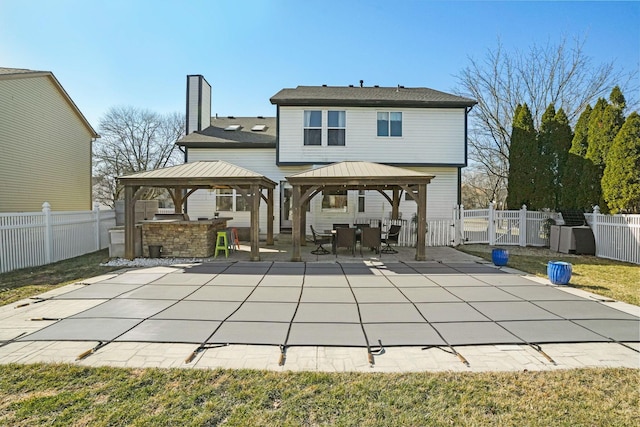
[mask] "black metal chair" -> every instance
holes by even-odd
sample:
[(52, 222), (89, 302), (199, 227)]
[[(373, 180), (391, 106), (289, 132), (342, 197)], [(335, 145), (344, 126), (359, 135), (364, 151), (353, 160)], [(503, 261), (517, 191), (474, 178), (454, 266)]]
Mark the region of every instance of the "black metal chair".
[(337, 248), (345, 247), (351, 249), (352, 256), (355, 256), (356, 236), (356, 228), (347, 228), (337, 227), (336, 230), (336, 240), (335, 244), (336, 250), (336, 258), (337, 256)]
[(381, 253), (392, 254), (398, 253), (397, 250), (390, 246), (390, 243), (398, 244), (400, 229), (401, 231), (401, 225), (391, 225), (389, 230), (381, 241), (387, 245), (381, 250)]
[(362, 257), (362, 247), (368, 247), (372, 250), (379, 254), (381, 247), (381, 228), (362, 227), (361, 240), (360, 253)]
[(332, 235), (326, 234), (322, 234), (318, 233), (314, 230), (313, 226), (310, 226), (313, 237), (314, 244), (316, 245), (316, 249), (311, 251), (312, 254), (321, 255), (329, 254), (330, 252), (321, 245), (325, 244), (332, 244)]

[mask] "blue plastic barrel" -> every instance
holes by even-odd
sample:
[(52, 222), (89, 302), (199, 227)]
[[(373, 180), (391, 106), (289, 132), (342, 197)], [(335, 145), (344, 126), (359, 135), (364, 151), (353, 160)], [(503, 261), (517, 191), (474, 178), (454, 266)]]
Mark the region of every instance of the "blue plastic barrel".
[(552, 284), (557, 285), (564, 285), (568, 284), (571, 278), (572, 272), (572, 264), (566, 262), (556, 261), (549, 261), (547, 268), (548, 277)]
[(506, 249), (500, 248), (496, 248), (492, 249), (492, 260), (495, 266), (503, 266), (507, 265), (509, 254), (509, 253)]

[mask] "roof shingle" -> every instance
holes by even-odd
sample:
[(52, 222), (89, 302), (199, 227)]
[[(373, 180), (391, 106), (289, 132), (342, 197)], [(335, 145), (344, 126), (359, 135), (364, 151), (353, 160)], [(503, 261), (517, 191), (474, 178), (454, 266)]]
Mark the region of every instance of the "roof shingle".
[(282, 89), (270, 99), (272, 104), (298, 106), (342, 105), (347, 106), (400, 106), (431, 107), (468, 107), (477, 104), (475, 100), (427, 88), (406, 88), (402, 86), (394, 87), (347, 87), (325, 86), (299, 86), (295, 89), (289, 88)]

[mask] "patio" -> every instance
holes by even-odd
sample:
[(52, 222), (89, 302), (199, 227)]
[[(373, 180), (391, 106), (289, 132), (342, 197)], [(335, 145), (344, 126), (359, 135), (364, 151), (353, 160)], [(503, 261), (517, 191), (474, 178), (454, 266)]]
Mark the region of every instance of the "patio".
[[(25, 355), (37, 348), (45, 352), (65, 345), (78, 358), (88, 362), (113, 348), (165, 348), (174, 364), (207, 366), (207, 357), (217, 355), (211, 363), (220, 363), (226, 353), (241, 348), (244, 359), (257, 351), (269, 360), (267, 366), (293, 367), (301, 354), (313, 350), (336, 356), (345, 370), (345, 352), (356, 366), (381, 366), (396, 348), (417, 358), (440, 351), (452, 366), (471, 368), (477, 362), (467, 356), (481, 349), (510, 349), (511, 356), (525, 357), (526, 365), (558, 366), (557, 356), (548, 350), (556, 345), (596, 348), (606, 345), (607, 354), (624, 353), (623, 363), (638, 367), (638, 343), (640, 339), (639, 307), (594, 299), (584, 292), (565, 287), (550, 286), (545, 280), (528, 277), (510, 269), (500, 269), (446, 247), (431, 251), (429, 262), (403, 261), (401, 255), (378, 258), (325, 256), (326, 262), (248, 261), (219, 260), (200, 264), (139, 269), (101, 277), (56, 290), (24, 307), (1, 307), (0, 361), (30, 360)], [(416, 366), (417, 360), (405, 359), (404, 366)], [(511, 360), (503, 366), (519, 366)]]

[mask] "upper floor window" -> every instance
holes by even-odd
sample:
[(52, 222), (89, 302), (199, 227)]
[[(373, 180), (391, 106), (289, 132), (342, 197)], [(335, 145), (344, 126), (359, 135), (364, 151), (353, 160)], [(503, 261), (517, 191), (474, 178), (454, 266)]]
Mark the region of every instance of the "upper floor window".
[(402, 137), (402, 112), (377, 112), (377, 136), (382, 137)]
[(304, 110), (304, 145), (321, 145), (322, 127), (322, 111), (318, 110)]
[(345, 146), (346, 115), (345, 111), (328, 111), (328, 142), (327, 140), (329, 146)]

